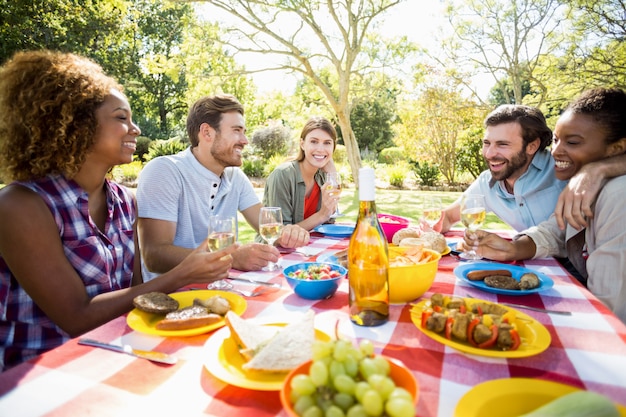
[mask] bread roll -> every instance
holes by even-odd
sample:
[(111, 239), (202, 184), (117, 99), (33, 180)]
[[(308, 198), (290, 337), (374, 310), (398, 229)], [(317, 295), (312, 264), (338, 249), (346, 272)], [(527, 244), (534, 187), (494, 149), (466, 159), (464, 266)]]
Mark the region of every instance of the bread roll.
[(406, 238), (419, 238), (421, 234), (421, 229), (417, 227), (408, 227), (401, 229), (394, 234), (392, 238), (392, 244), (397, 245), (395, 246), (400, 246), (400, 241)]
[(431, 249), (440, 253), (443, 253), (447, 248), (447, 244), (445, 238), (440, 233), (436, 232), (426, 232), (421, 234), (421, 236), (417, 238), (413, 237), (404, 238), (400, 241), (399, 246), (423, 246), (424, 248)]

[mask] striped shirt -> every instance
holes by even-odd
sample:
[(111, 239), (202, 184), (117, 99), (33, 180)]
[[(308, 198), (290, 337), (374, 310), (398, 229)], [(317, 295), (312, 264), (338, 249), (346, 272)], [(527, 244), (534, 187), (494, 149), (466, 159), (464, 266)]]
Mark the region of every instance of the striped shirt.
[[(85, 286), (85, 290), (90, 297), (103, 293), (130, 287), (132, 278), (135, 247), (133, 226), (136, 215), (133, 196), (124, 187), (109, 181), (105, 182), (108, 214), (104, 231), (99, 230), (89, 215), (87, 193), (75, 182), (59, 175), (50, 175), (42, 179), (16, 183), (37, 192), (50, 209), (59, 231), (59, 236), (66, 256)], [(60, 345), (69, 339), (68, 335), (52, 322), (21, 287), (9, 269), (4, 259), (0, 256), (0, 370), (12, 366)]]

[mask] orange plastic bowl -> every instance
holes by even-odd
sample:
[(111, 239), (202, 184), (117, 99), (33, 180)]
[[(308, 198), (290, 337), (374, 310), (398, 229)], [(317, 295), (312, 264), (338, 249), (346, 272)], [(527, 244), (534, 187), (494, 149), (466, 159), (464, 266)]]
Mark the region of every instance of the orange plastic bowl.
[(410, 220), (406, 218), (389, 214), (379, 213), (378, 218), (380, 225), (384, 232), (388, 242), (391, 243), (394, 234), (398, 231), (409, 226)]
[[(415, 405), (417, 405), (419, 396), (419, 386), (417, 381), (412, 373), (401, 361), (384, 356), (390, 364), (390, 376), (398, 387), (404, 388), (412, 395)], [(291, 396), (291, 391), (290, 383), (294, 376), (298, 374), (308, 374), (312, 361), (307, 361), (293, 370), (287, 375), (280, 392), (280, 398), (282, 405), (288, 416), (295, 417), (300, 417), (294, 410), (290, 400)]]
[[(439, 261), (442, 255), (439, 252), (427, 249), (422, 249), (431, 255), (432, 260), (426, 263), (403, 266), (393, 266), (389, 268), (389, 293), (390, 303), (395, 304), (402, 304), (413, 301), (421, 296), (430, 289), (435, 279)], [(399, 254), (403, 253), (404, 247), (390, 247), (389, 250), (390, 262)]]

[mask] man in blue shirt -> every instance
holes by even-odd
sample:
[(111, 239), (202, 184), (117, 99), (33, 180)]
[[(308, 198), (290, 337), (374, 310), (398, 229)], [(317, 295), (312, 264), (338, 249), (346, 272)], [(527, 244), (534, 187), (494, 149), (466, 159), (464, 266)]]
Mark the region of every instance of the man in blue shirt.
[[(521, 105), (502, 105), (489, 114), (485, 121), (485, 133), (482, 153), (489, 167), (465, 190), (464, 194), (483, 194), (485, 198), (487, 212), (493, 212), (504, 222), (517, 231), (524, 230), (549, 218), (554, 211), (562, 191), (567, 186), (567, 182), (558, 180), (555, 176), (553, 159), (547, 147), (552, 143), (552, 134), (541, 111), (532, 107)], [(579, 212), (585, 207), (589, 207), (588, 202), (581, 206), (581, 188), (587, 187), (584, 193), (585, 201), (594, 200), (604, 179), (623, 174), (626, 169), (626, 158), (622, 155), (601, 161), (584, 172), (580, 172), (578, 176), (595, 178), (593, 180), (585, 179), (577, 181), (577, 185), (567, 192), (580, 196), (575, 200), (571, 196), (561, 202), (559, 211), (569, 222), (572, 211)], [(445, 209), (441, 220), (434, 228), (444, 233), (460, 220), (460, 198)], [(577, 208), (569, 208), (573, 204), (578, 204)]]

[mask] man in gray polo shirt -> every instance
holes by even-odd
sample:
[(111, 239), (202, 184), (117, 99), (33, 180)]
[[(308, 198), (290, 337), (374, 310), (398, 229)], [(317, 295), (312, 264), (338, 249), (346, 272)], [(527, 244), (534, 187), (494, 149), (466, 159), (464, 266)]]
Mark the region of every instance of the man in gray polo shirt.
[[(143, 260), (142, 270), (144, 282), (174, 267), (195, 248), (204, 243), (207, 236), (209, 215), (215, 214), (234, 216), (241, 212), (249, 224), (258, 232), (260, 209), (262, 205), (246, 175), (241, 170), (243, 148), (247, 145), (243, 106), (231, 95), (220, 95), (200, 98), (190, 109), (187, 121), (187, 129), (191, 146), (178, 154), (155, 158), (146, 165), (140, 174), (137, 191), (139, 244)], [(240, 246), (233, 254), (233, 267), (242, 270), (260, 270), (270, 262), (278, 262), (279, 252), (275, 247), (259, 243), (249, 243)], [(310, 237), (307, 231), (296, 225), (285, 225), (277, 243), (286, 248), (292, 248), (307, 245)]]

